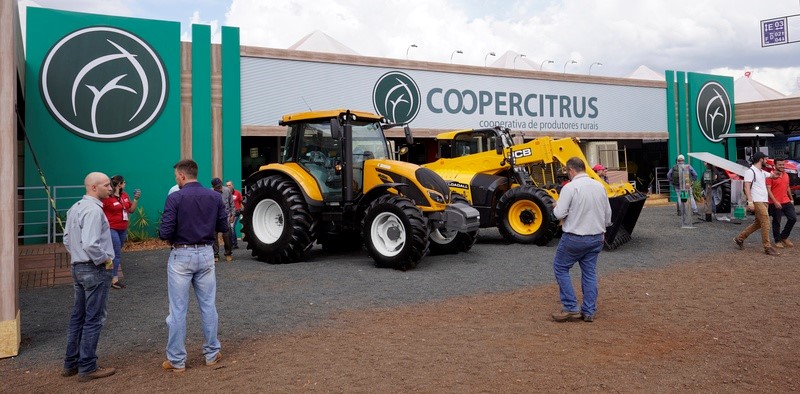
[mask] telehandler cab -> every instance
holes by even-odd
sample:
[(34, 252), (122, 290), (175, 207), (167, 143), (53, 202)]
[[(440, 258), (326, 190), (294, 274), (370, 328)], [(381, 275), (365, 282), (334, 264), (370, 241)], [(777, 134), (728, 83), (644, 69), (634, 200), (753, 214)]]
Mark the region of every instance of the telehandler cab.
[[(386, 123), (380, 115), (343, 109), (298, 113), (283, 116), (279, 124), (289, 126), (281, 161), (263, 166), (244, 182), (243, 236), (254, 257), (265, 262), (276, 264), (300, 261), (316, 241), (326, 250), (359, 248), (364, 245), (377, 266), (405, 270), (414, 268), (429, 251), (430, 241), (443, 242), (460, 252), (469, 250), (474, 243), (479, 224), (479, 212), (462, 200), (451, 201), (451, 193), (445, 181), (433, 171), (413, 164), (391, 160), (383, 129), (395, 126)], [(405, 125), (407, 143), (412, 143), (411, 131)]]

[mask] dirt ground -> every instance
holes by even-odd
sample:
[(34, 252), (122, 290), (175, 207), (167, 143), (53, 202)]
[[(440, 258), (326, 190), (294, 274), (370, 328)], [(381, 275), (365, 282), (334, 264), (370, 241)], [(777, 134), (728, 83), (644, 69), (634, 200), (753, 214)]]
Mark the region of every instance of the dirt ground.
[(160, 345), (146, 354), (102, 355), (101, 364), (118, 368), (116, 376), (88, 383), (78, 383), (76, 377), (62, 378), (53, 367), (57, 361), (41, 367), (17, 372), (0, 361), (1, 386), (4, 392), (146, 391), (188, 391), (205, 390), (276, 392), (298, 391), (347, 392), (515, 392), (578, 390), (633, 392), (709, 391), (714, 392), (786, 392), (800, 389), (800, 312), (800, 248), (788, 250), (778, 257), (769, 257), (752, 247), (743, 251), (721, 251), (697, 261), (679, 261), (665, 269), (629, 270), (600, 277), (600, 298), (595, 322), (554, 323), (548, 316), (559, 308), (555, 284), (498, 294), (485, 294), (380, 310), (360, 310), (332, 316), (320, 327), (223, 344), (224, 359), (217, 367), (204, 366), (198, 343), (188, 345), (189, 361), (185, 373), (171, 373), (160, 370), (163, 353)]

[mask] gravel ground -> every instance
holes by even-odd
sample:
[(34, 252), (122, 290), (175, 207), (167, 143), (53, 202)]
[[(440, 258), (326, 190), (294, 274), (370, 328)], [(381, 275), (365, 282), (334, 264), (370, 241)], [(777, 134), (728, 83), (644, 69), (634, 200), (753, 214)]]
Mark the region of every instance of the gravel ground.
[[(240, 341), (307, 328), (325, 327), (331, 324), (330, 317), (341, 312), (430, 302), (464, 296), (511, 291), (553, 283), (551, 267), (556, 241), (545, 247), (505, 244), (496, 230), (481, 230), (479, 241), (468, 254), (426, 257), (414, 271), (404, 272), (374, 268), (365, 251), (326, 256), (318, 247), (312, 250), (306, 262), (287, 265), (269, 265), (253, 260), (246, 249), (235, 250), (233, 263), (220, 262), (217, 266), (218, 290), (217, 299), (220, 321), (220, 338), (222, 343)], [(165, 344), (167, 307), (165, 265), (169, 250), (126, 252), (123, 259), (128, 289), (112, 291), (109, 303), (109, 315), (98, 349), (101, 362), (104, 356), (137, 353), (152, 354), (156, 360), (162, 357)], [(656, 268), (733, 248), (732, 239), (744, 226), (723, 222), (697, 222), (694, 229), (682, 229), (672, 206), (646, 206), (633, 234), (633, 240), (616, 251), (600, 253), (599, 274), (623, 270)], [(65, 333), (73, 299), (71, 285), (21, 291), (22, 347), (18, 357), (0, 361), (8, 366), (23, 369), (48, 365), (56, 370), (60, 367), (64, 349)], [(188, 335), (189, 346), (200, 346), (202, 339), (195, 301), (190, 305)], [(757, 233), (745, 241), (748, 248), (759, 248)]]

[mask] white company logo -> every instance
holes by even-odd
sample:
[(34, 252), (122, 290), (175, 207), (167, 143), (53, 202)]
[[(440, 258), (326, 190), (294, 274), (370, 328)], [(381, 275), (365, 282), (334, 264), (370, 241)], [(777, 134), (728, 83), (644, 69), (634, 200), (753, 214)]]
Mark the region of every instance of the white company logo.
[(373, 92), (373, 104), (377, 112), (385, 118), (391, 123), (409, 123), (416, 117), (419, 112), (421, 95), (418, 87), (414, 80), (406, 74), (398, 71), (393, 71), (385, 74), (379, 78), (374, 87)]
[(713, 81), (709, 81), (702, 86), (698, 94), (696, 104), (697, 122), (702, 132), (707, 139), (713, 142), (719, 142), (723, 139), (721, 136), (728, 133), (730, 129), (732, 120), (732, 113), (731, 102), (726, 90), (717, 82)]
[(49, 51), (42, 65), (40, 80), (41, 95), (49, 111), (62, 126), (79, 136), (93, 140), (112, 141), (130, 138), (145, 130), (156, 121), (164, 108), (168, 91), (167, 76), (164, 65), (157, 53), (143, 40), (130, 32), (117, 28), (102, 26), (95, 26), (77, 30), (60, 39)]

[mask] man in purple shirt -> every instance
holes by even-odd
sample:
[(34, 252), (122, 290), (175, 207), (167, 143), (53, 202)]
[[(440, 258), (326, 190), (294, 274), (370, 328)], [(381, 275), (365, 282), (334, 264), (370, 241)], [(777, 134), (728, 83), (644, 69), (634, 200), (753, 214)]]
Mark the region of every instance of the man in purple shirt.
[(162, 364), (163, 369), (175, 372), (185, 371), (186, 355), (185, 341), (186, 333), (186, 317), (188, 306), (189, 288), (193, 286), (200, 310), (205, 342), (202, 349), (206, 365), (216, 365), (222, 357), (220, 350), (221, 345), (217, 337), (218, 317), (215, 303), (216, 291), (216, 283), (214, 257), (212, 247), (217, 232), (227, 232), (228, 226), (227, 214), (218, 193), (204, 187), (197, 181), (198, 169), (197, 163), (192, 160), (181, 160), (174, 167), (175, 178), (180, 190), (167, 196), (159, 232), (160, 238), (167, 241), (172, 248), (168, 262), (168, 284), (169, 314), (166, 320), (169, 332), (166, 353), (167, 359)]

